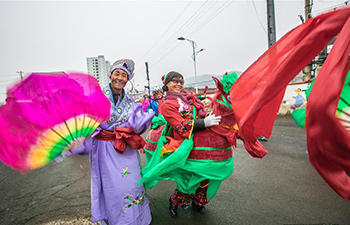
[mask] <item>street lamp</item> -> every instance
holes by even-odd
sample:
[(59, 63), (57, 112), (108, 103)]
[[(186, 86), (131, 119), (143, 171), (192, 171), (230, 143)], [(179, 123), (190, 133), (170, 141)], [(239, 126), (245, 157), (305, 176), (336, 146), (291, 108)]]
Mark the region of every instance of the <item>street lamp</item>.
[(196, 55), (200, 52), (204, 50), (205, 49), (200, 49), (199, 51), (195, 51), (195, 50), (197, 46), (197, 45), (194, 40), (187, 39), (183, 37), (179, 37), (178, 40), (186, 40), (191, 43), (193, 51), (192, 58), (194, 62), (194, 66), (195, 78), (195, 85), (196, 93), (198, 93), (197, 77), (196, 64)]

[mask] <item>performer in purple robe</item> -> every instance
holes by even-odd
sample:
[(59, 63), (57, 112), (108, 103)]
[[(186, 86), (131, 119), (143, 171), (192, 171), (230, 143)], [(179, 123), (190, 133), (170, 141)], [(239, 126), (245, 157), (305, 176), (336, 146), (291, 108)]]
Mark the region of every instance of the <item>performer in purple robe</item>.
[(137, 185), (137, 181), (141, 180), (140, 167), (141, 162), (138, 148), (143, 147), (144, 141), (139, 135), (147, 129), (151, 122), (154, 113), (144, 113), (141, 105), (136, 104), (133, 98), (125, 92), (124, 88), (126, 84), (133, 76), (134, 66), (134, 61), (127, 59), (115, 61), (110, 70), (109, 76), (111, 83), (102, 90), (111, 103), (111, 114), (110, 119), (102, 123), (84, 143), (84, 144), (72, 150), (70, 154), (90, 154), (91, 180), (91, 192), (92, 222), (100, 221), (101, 224), (120, 225), (132, 224), (147, 225), (151, 223), (151, 216), (149, 206), (150, 201), (146, 195), (145, 190), (143, 185)]

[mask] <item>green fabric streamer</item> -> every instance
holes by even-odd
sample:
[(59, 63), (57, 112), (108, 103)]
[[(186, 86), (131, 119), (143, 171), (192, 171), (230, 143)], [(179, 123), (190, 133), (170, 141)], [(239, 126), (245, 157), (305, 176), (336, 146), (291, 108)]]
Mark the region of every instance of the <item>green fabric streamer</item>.
[(306, 110), (305, 108), (301, 108), (296, 110), (291, 113), (291, 116), (297, 125), (303, 128), (305, 127), (305, 120)]
[(238, 78), (238, 77), (237, 73), (234, 72), (230, 74), (225, 74), (221, 80), (222, 85), (223, 83), (223, 88), (224, 92), (228, 94), (230, 91), (233, 84), (234, 83), (235, 83)]
[[(231, 175), (233, 171), (233, 158), (221, 161), (187, 159), (193, 147), (193, 134), (189, 139), (185, 139), (176, 151), (171, 153), (167, 153), (162, 156), (161, 155), (162, 148), (167, 141), (166, 136), (168, 135), (171, 128), (165, 120), (165, 126), (160, 137), (155, 152), (145, 149), (146, 157), (146, 166), (141, 170), (142, 178), (138, 183), (138, 185), (144, 183), (145, 187), (149, 189), (158, 184), (159, 181), (164, 180), (174, 180), (177, 184), (177, 189), (181, 192), (188, 194), (194, 194), (199, 187), (201, 182), (207, 179), (210, 180), (207, 191), (207, 198), (212, 199), (215, 195), (222, 181)], [(218, 150), (215, 148), (207, 147), (206, 150)], [(193, 115), (195, 116), (195, 109), (194, 107)]]
[[(294, 120), (296, 124), (302, 128), (306, 127), (305, 126), (306, 109), (305, 108), (302, 108), (294, 110), (291, 114), (292, 119)], [(304, 90), (305, 96), (306, 94), (306, 99), (308, 100), (312, 87), (314, 83), (315, 79), (310, 83), (309, 89)]]
[(305, 95), (306, 95), (306, 99), (308, 100), (312, 87), (314, 83), (315, 79), (310, 83), (310, 84), (309, 88), (304, 91)]
[[(191, 145), (191, 141), (189, 141), (170, 155), (160, 157), (160, 151), (155, 150), (155, 152), (145, 149), (146, 157), (151, 157), (151, 159), (141, 171), (143, 176), (141, 180), (138, 184), (144, 183), (146, 188), (150, 189), (158, 184), (159, 181), (164, 180), (174, 180), (177, 184), (177, 189), (182, 192), (188, 194), (194, 194), (199, 187), (201, 181), (208, 179), (210, 180), (207, 191), (207, 198), (212, 199), (216, 194), (221, 182), (231, 175), (234, 169), (233, 162), (233, 158), (221, 161), (203, 160), (187, 159), (188, 155), (192, 149), (188, 150)], [(164, 141), (161, 137), (159, 141), (163, 142)]]
[(344, 84), (340, 97), (337, 109), (337, 115), (340, 116), (346, 112), (350, 106), (350, 70), (349, 70), (346, 78)]
[(160, 114), (158, 116), (154, 116), (152, 120), (152, 129), (156, 129), (160, 126), (166, 123), (166, 121), (164, 117)]

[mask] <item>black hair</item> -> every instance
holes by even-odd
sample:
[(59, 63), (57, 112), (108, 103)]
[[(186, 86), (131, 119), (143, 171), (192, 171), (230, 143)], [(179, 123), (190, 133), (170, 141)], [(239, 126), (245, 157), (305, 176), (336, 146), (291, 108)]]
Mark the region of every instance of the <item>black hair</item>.
[(163, 87), (162, 86), (163, 91), (168, 91), (168, 87), (166, 85), (175, 78), (182, 78), (183, 81), (183, 76), (179, 73), (174, 71), (170, 71), (166, 76), (166, 79), (165, 79)]

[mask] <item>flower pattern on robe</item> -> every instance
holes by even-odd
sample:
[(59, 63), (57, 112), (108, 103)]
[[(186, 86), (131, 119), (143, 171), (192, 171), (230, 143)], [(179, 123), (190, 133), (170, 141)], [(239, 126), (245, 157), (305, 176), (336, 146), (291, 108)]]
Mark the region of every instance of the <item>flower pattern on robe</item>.
[(145, 202), (146, 196), (145, 192), (143, 191), (142, 190), (142, 195), (140, 196), (136, 196), (134, 200), (133, 197), (133, 195), (127, 193), (125, 197), (123, 198), (126, 199), (129, 203), (127, 205), (123, 206), (124, 211), (125, 210), (135, 205), (141, 205)]
[(116, 127), (132, 129), (135, 133), (140, 134), (144, 132), (148, 128), (151, 123), (154, 113), (143, 113), (140, 105), (136, 104), (132, 97), (126, 93), (123, 98), (118, 101), (116, 106), (111, 95), (110, 85), (104, 89), (105, 96), (111, 101), (111, 119), (101, 123), (99, 127), (94, 131), (91, 137), (87, 138), (83, 144), (75, 148), (66, 156), (81, 154), (89, 154), (91, 174), (91, 219), (93, 223), (103, 220), (107, 220), (110, 225), (123, 224), (130, 224), (130, 222), (136, 215), (138, 224), (146, 225), (150, 224), (152, 220), (149, 207), (150, 202), (147, 196), (143, 185), (136, 185), (141, 178), (140, 170), (141, 166), (141, 161), (139, 153), (137, 149), (133, 149), (129, 144), (122, 155), (115, 151), (113, 142), (109, 141), (98, 140), (94, 138), (101, 130), (113, 131)]
[(126, 177), (128, 174), (132, 174), (128, 171), (128, 167), (124, 168), (126, 169), (123, 169), (122, 177)]

